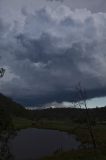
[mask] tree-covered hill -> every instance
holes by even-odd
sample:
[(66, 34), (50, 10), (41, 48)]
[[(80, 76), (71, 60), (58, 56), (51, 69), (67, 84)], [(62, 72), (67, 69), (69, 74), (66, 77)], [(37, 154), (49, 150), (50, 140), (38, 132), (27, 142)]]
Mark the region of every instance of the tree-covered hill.
[[(59, 108), (51, 109), (52, 108), (48, 109), (38, 110), (32, 111), (33, 118), (38, 120), (42, 119), (55, 120), (70, 120), (80, 123), (82, 123), (86, 121), (86, 111), (85, 109), (75, 108)], [(88, 110), (90, 117), (91, 121), (103, 122), (106, 121), (106, 107), (102, 107), (100, 108), (96, 108), (88, 109)]]
[(5, 110), (6, 113), (10, 115), (17, 116), (23, 116), (21, 117), (26, 116), (26, 112), (27, 112), (23, 106), (17, 103), (10, 98), (6, 96), (4, 96), (4, 95), (0, 93), (0, 110), (3, 109), (1, 110)]
[[(83, 123), (85, 121), (86, 117), (86, 111), (85, 109), (71, 108), (61, 108), (49, 109), (35, 110), (29, 111), (31, 110), (26, 110), (23, 106), (14, 101), (10, 98), (1, 94), (0, 95), (0, 110), (3, 109), (7, 114), (15, 117), (21, 117), (36, 120), (44, 119), (53, 120), (73, 120), (77, 122), (77, 121), (81, 123), (81, 122)], [(106, 107), (101, 107), (103, 108), (97, 108), (89, 109), (89, 113), (91, 117), (91, 119), (98, 121), (106, 121)]]

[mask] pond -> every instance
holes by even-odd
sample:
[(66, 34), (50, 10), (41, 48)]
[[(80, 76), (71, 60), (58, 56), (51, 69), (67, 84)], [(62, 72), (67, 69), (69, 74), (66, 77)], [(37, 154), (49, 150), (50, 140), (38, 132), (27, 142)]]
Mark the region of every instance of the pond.
[(11, 152), (15, 158), (15, 160), (37, 160), (42, 157), (49, 155), (51, 155), (55, 152), (60, 150), (65, 151), (67, 151), (71, 149), (78, 149), (79, 145), (80, 147), (80, 142), (76, 140), (76, 137), (65, 132), (58, 131), (52, 130), (42, 129), (28, 128), (30, 129), (26, 129), (20, 130), (17, 134), (17, 136), (13, 139), (11, 139), (9, 143), (9, 147)]

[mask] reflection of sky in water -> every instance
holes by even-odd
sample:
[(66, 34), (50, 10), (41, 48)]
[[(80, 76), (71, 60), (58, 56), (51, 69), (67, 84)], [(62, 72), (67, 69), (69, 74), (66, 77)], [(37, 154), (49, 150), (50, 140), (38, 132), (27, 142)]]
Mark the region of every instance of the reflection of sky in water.
[(100, 98), (94, 98), (87, 101), (87, 106), (90, 107), (96, 107), (96, 106), (100, 107), (104, 107), (106, 104), (106, 97), (102, 97)]

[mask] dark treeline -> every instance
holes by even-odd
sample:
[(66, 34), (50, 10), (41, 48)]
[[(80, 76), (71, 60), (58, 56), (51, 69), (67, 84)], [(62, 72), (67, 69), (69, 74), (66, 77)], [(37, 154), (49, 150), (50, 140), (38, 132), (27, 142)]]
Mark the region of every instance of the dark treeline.
[[(14, 116), (19, 117), (23, 117), (34, 120), (39, 120), (43, 119), (52, 120), (70, 120), (81, 123), (85, 122), (86, 118), (86, 114), (85, 109), (75, 108), (59, 108), (51, 109), (53, 108), (48, 109), (32, 110), (33, 111), (27, 110), (21, 105), (13, 101), (12, 99), (5, 96), (1, 94), (0, 95), (0, 109), (1, 109), (5, 110), (5, 113), (9, 116), (13, 117)], [(103, 108), (97, 108), (89, 109), (88, 108), (89, 112), (91, 118), (91, 121), (96, 122), (100, 122), (105, 123), (106, 119), (106, 107), (101, 107)]]
[[(76, 122), (82, 123), (86, 121), (86, 114), (85, 109), (73, 108), (57, 108), (53, 109), (46, 109), (40, 110), (30, 111), (32, 115), (33, 118), (37, 120), (43, 119), (54, 120), (72, 120)], [(91, 121), (96, 122), (101, 122), (99, 121), (103, 122), (106, 121), (106, 107), (102, 107), (102, 108), (89, 109), (88, 108), (91, 119)]]

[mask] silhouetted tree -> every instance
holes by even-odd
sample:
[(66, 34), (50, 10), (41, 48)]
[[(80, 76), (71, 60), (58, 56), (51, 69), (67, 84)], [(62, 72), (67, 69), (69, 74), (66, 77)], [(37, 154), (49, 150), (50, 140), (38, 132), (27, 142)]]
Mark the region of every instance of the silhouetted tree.
[(80, 82), (77, 87), (76, 87), (78, 95), (78, 100), (77, 104), (78, 104), (80, 108), (84, 107), (86, 112), (86, 118), (88, 130), (91, 137), (92, 142), (93, 146), (94, 149), (98, 148), (97, 147), (95, 138), (92, 126), (91, 119), (89, 112), (89, 108), (88, 110), (86, 99), (87, 101), (87, 95), (86, 90), (82, 88)]
[[(5, 107), (0, 106), (0, 160), (13, 160), (13, 156), (11, 154), (9, 150), (8, 142), (10, 138), (13, 133), (13, 129), (12, 120)], [(0, 78), (2, 78), (4, 76), (5, 70), (4, 68), (0, 68)]]
[(2, 78), (4, 76), (5, 70), (4, 68), (0, 68), (0, 78)]

